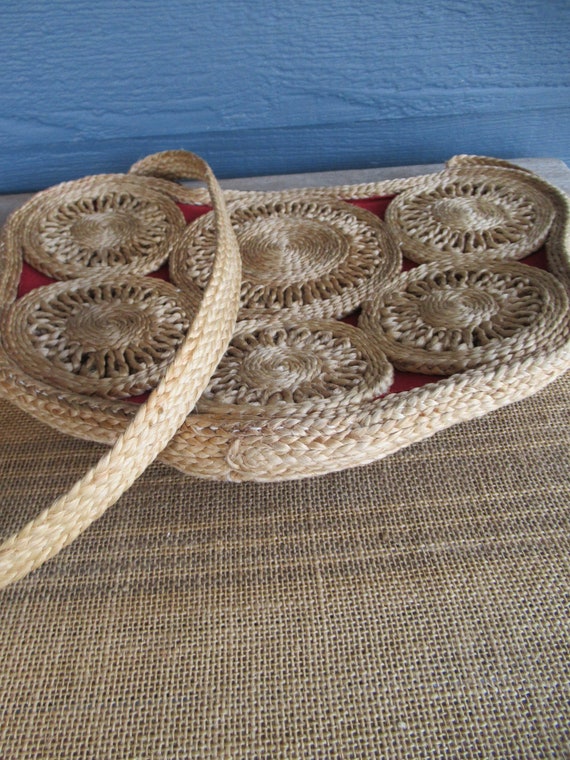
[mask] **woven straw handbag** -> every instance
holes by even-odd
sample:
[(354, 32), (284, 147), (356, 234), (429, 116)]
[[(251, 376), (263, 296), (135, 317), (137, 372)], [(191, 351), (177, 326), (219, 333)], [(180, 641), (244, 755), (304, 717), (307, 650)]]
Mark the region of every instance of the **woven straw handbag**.
[[(107, 455), (70, 490), (0, 548), (0, 586), (8, 585), (48, 560), (105, 512), (156, 457), (191, 475), (210, 479), (271, 481), (311, 476), (369, 463), (456, 423), (477, 417), (535, 393), (570, 366), (568, 199), (563, 193), (529, 172), (501, 160), (457, 155), (437, 174), (371, 184), (259, 193), (221, 190), (207, 163), (191, 153), (171, 151), (146, 157), (124, 175), (100, 175), (62, 184), (39, 193), (10, 217), (0, 239), (0, 394), (43, 422), (71, 435), (111, 445)], [(184, 178), (204, 181), (205, 190), (180, 184)]]

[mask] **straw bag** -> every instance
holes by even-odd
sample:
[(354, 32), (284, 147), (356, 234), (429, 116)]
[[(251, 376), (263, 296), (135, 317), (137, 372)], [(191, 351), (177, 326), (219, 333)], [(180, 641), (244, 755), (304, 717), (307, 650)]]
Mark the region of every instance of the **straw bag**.
[[(316, 475), (371, 462), (460, 421), (468, 420), (535, 393), (566, 370), (570, 363), (568, 199), (560, 191), (523, 169), (495, 159), (457, 155), (437, 174), (370, 184), (263, 193), (222, 191), (206, 162), (184, 151), (169, 151), (144, 158), (125, 175), (100, 175), (62, 184), (38, 194), (9, 218), (0, 241), (0, 394), (45, 423), (72, 435), (113, 445), (100, 462), (64, 496), (0, 548), (0, 585), (10, 584), (53, 556), (100, 516), (157, 457), (191, 475), (212, 479), (272, 481)], [(202, 179), (208, 190), (185, 187), (180, 179)]]

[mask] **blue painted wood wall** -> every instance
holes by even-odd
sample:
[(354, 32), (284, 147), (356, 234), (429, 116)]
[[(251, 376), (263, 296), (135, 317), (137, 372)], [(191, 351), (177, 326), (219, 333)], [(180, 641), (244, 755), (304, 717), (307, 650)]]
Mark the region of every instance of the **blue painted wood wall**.
[(89, 173), (125, 170), (133, 160), (155, 150), (184, 146), (204, 156), (221, 177), (441, 161), (456, 152), (473, 152), (507, 157), (548, 155), (570, 160), (570, 3), (566, 0), (326, 0), (286, 0), (282, 3), (263, 0), (51, 0), (3, 0), (0, 24), (0, 192), (31, 190)]

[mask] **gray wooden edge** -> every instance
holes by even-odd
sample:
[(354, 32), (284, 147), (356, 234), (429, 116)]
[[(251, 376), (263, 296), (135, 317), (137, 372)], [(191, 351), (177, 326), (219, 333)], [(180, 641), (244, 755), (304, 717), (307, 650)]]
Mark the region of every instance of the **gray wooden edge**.
[[(427, 164), (420, 165), (333, 171), (297, 174), (275, 175), (229, 179), (221, 180), (220, 184), (226, 189), (255, 190), (265, 191), (292, 188), (314, 187), (349, 184), (356, 184), (408, 177), (435, 172), (443, 169), (443, 164)], [(570, 169), (562, 160), (551, 158), (524, 158), (511, 161), (532, 171), (570, 195)], [(4, 224), (8, 215), (31, 197), (32, 193), (0, 195), (0, 225)]]

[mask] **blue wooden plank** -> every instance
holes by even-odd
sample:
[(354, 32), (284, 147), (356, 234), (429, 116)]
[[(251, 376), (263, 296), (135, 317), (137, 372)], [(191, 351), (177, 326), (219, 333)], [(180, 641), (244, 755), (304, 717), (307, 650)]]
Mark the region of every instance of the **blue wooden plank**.
[(570, 134), (567, 117), (570, 106), (570, 4), (565, 0), (435, 0), (431, 3), (365, 0), (296, 0), (276, 4), (258, 0), (220, 0), (215, 3), (142, 0), (58, 0), (57, 4), (36, 0), (7, 0), (2, 6), (0, 53), (3, 81), (0, 91), (0, 192), (34, 188), (71, 176), (126, 166), (133, 158), (150, 150), (185, 145), (205, 154), (222, 176), (434, 161), (460, 150), (506, 155), (552, 155), (570, 159)]
[[(11, 152), (2, 172), (0, 185), (10, 192), (34, 191), (58, 182), (94, 173), (126, 171), (132, 163), (148, 153), (166, 149), (183, 148), (197, 152), (210, 162), (219, 177), (256, 176), (260, 175), (443, 162), (455, 153), (475, 153), (507, 158), (526, 156), (557, 156), (558, 138), (567, 128), (570, 117), (570, 109), (559, 109), (547, 112), (503, 113), (492, 115), (423, 118), (315, 126), (199, 133), (184, 135), (163, 135), (141, 138), (47, 144)], [(570, 153), (562, 159), (570, 164)]]

